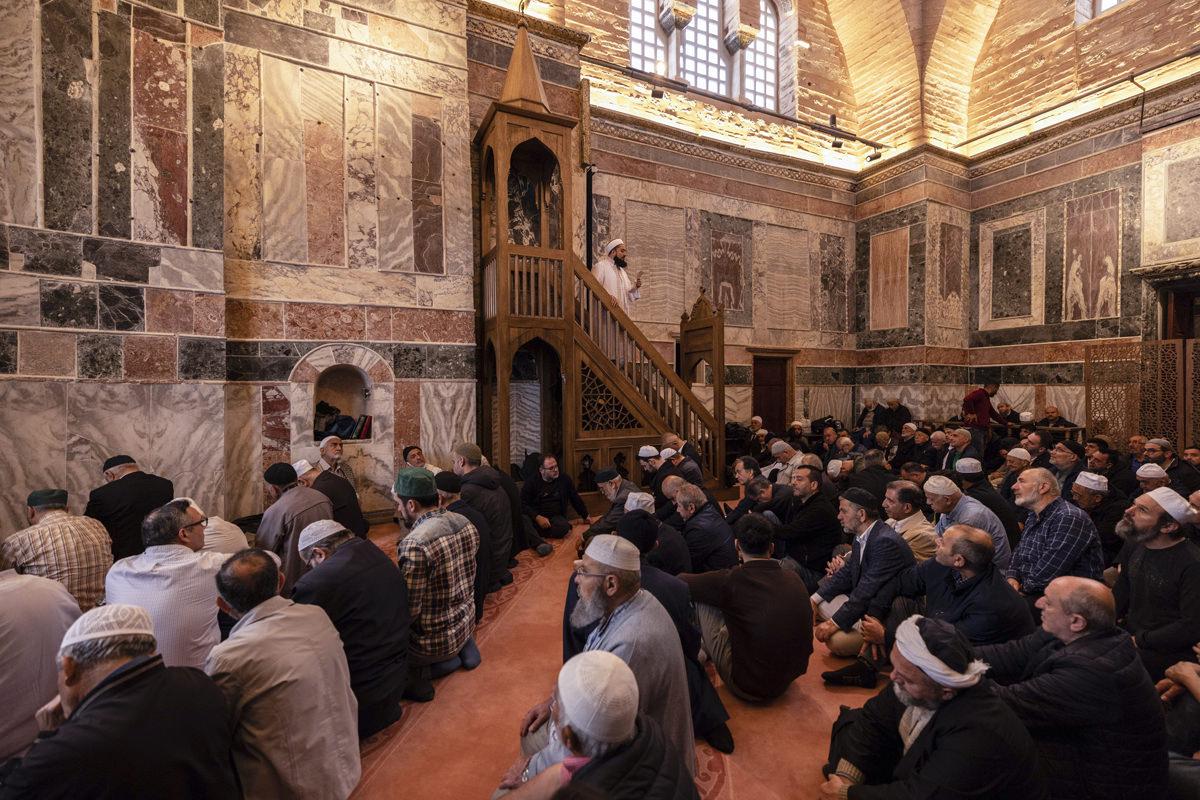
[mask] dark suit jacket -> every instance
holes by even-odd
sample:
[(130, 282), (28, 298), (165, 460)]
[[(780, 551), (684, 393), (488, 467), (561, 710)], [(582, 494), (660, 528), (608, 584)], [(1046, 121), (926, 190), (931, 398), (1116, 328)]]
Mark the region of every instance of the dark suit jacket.
[(875, 596), (898, 574), (916, 561), (907, 542), (886, 523), (878, 520), (871, 528), (867, 537), (865, 559), (861, 554), (861, 547), (856, 541), (850, 556), (842, 568), (832, 575), (821, 580), (817, 593), (823, 600), (828, 601), (842, 594), (848, 595), (847, 601), (833, 616), (833, 620), (841, 630), (849, 630), (869, 609)]
[(953, 472), (956, 464), (960, 460), (970, 458), (982, 461), (982, 457), (977, 450), (972, 444), (968, 444), (966, 448), (960, 453), (951, 447), (943, 454), (941, 463), (938, 469), (947, 472)]
[(141, 533), (141, 525), (144, 518), (149, 512), (166, 504), (174, 498), (174, 489), (171, 481), (140, 470), (92, 490), (84, 514), (102, 522), (110, 535), (114, 560), (138, 554), (144, 551)]
[(333, 519), (360, 538), (365, 538), (369, 529), (369, 525), (363, 514), (354, 488), (347, 480), (332, 471), (327, 470), (321, 472), (313, 482), (312, 487), (329, 498), (333, 511)]

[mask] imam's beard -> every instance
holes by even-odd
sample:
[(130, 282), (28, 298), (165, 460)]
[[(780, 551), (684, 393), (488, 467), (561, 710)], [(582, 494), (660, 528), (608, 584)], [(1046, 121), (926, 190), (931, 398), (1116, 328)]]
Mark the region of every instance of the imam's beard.
[(592, 595), (591, 599), (581, 595), (570, 617), (570, 625), (576, 629), (581, 629), (599, 621), (604, 616), (605, 608), (598, 595)]
[(627, 262), (626, 259), (619, 257), (614, 256), (613, 261), (616, 266), (624, 270), (627, 266)]
[(892, 687), (896, 696), (904, 706), (931, 710), (935, 710), (939, 708), (941, 704), (942, 700), (918, 700), (906, 691), (900, 688), (897, 684), (893, 683)]

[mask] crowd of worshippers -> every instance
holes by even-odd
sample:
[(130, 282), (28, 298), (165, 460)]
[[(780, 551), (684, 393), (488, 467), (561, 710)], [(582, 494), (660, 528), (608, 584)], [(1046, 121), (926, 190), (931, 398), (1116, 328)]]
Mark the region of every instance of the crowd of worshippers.
[(735, 698), (755, 706), (773, 703), (807, 670), (816, 642), (846, 666), (821, 674), (826, 684), (881, 688), (860, 708), (843, 708), (832, 730), (820, 797), (1191, 798), (1200, 788), (1200, 611), (1200, 473), (1166, 439), (1134, 437), (1123, 454), (1101, 436), (1081, 444), (1043, 428), (1007, 444), (992, 430), (994, 385), (965, 397), (962, 428), (923, 432), (896, 404), (871, 406), (852, 431), (829, 425), (818, 438), (766, 435), (767, 456), (735, 458), (736, 502), (718, 502), (695, 446), (672, 432), (636, 450), (637, 473), (603, 467), (594, 477), (607, 506), (593, 516), (554, 455), (535, 454), (520, 486), (470, 442), (455, 447), (450, 470), (428, 464), (420, 447), (407, 447), (391, 490), (405, 529), (394, 561), (368, 538), (352, 472), (335, 437), (322, 442), (319, 463), (272, 464), (264, 473), (270, 501), (251, 542), (238, 526), (211, 516), (125, 455), (110, 458), (82, 516), (69, 514), (66, 491), (38, 489), (27, 497), (28, 527), (0, 541), (0, 626), (7, 632), (0, 686), (0, 798), (115, 796), (345, 798), (360, 778), (359, 742), (398, 721), (405, 701), (433, 701), (436, 679), (483, 663), (474, 636), (487, 596), (509, 585), (518, 552), (552, 553), (549, 541), (580, 531), (578, 560), (564, 590), (562, 668), (542, 701), (513, 723), (521, 754), (498, 780), (496, 796), (696, 798), (696, 739), (732, 753), (737, 724), (714, 687), (709, 667)]

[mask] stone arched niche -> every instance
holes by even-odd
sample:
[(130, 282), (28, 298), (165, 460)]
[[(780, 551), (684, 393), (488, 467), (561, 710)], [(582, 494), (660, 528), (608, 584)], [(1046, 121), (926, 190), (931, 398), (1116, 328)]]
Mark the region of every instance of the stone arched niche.
[(387, 360), (371, 349), (360, 345), (339, 343), (317, 347), (298, 361), (289, 379), (291, 418), (291, 460), (307, 459), (315, 465), (319, 458), (319, 440), (314, 436), (315, 408), (319, 393), (341, 398), (344, 404), (354, 398), (362, 403), (342, 411), (348, 415), (368, 414), (373, 419), (370, 436), (359, 440), (344, 439), (344, 455), (355, 473), (360, 502), (364, 512), (392, 510), (391, 487), (395, 474), (394, 435), (395, 400), (393, 371)]

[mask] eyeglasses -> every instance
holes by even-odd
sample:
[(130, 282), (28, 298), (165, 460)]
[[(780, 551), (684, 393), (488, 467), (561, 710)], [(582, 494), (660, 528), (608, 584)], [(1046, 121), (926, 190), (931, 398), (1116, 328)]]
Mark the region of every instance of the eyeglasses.
[(600, 577), (602, 578), (607, 577), (607, 573), (596, 573), (584, 571), (582, 568), (582, 562), (576, 562), (574, 569), (574, 574), (583, 577)]
[(197, 521), (184, 526), (181, 528), (185, 530), (188, 528), (193, 527), (198, 525), (205, 526), (210, 519), (206, 516)]

